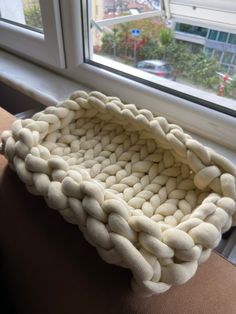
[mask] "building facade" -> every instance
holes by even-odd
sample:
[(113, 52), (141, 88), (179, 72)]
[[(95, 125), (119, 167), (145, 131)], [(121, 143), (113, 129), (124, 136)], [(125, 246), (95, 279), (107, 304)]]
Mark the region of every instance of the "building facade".
[(182, 41), (188, 43), (193, 52), (200, 51), (204, 51), (207, 57), (211, 58), (212, 57), (216, 59), (220, 63), (221, 67), (221, 72), (228, 75), (232, 76), (236, 74), (236, 34), (223, 31), (192, 25), (182, 23), (174, 23), (174, 38), (178, 41)]

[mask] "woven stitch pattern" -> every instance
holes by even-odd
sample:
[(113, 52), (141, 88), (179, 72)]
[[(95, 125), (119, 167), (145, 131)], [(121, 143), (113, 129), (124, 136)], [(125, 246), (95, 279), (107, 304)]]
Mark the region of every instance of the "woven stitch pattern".
[(132, 286), (133, 290), (143, 296), (166, 292), (172, 285), (185, 283), (194, 275), (199, 264), (207, 260), (213, 248), (219, 243), (222, 233), (230, 229), (236, 208), (236, 168), (230, 161), (190, 137), (177, 125), (168, 123), (164, 117), (154, 117), (150, 111), (137, 109), (135, 105), (124, 105), (117, 97), (108, 97), (98, 92), (86, 93), (82, 91), (75, 91), (69, 99), (34, 115), (32, 119), (17, 120), (13, 123), (11, 131), (4, 131), (1, 136), (2, 140), (1, 153), (5, 155), (11, 168), (15, 170), (30, 192), (44, 197), (49, 207), (56, 209), (68, 222), (78, 225), (88, 242), (95, 246), (99, 254), (106, 262), (129, 268), (133, 273)]

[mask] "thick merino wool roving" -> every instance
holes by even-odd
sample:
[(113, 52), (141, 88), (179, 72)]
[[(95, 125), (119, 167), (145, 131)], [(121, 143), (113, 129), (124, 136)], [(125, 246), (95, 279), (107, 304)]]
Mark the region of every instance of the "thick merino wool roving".
[(231, 228), (236, 208), (236, 167), (225, 158), (192, 138), (177, 125), (168, 123), (164, 117), (154, 117), (149, 110), (138, 110), (134, 104), (124, 105), (117, 97), (108, 97), (98, 92), (87, 93), (82, 91), (75, 91), (69, 99), (59, 103), (56, 107), (48, 107), (43, 111), (36, 114), (31, 119), (17, 120), (13, 123), (11, 131), (4, 131), (1, 136), (2, 142), (0, 151), (8, 159), (10, 167), (15, 171), (31, 193), (43, 196), (49, 207), (56, 209), (68, 222), (78, 225), (88, 242), (95, 246), (99, 254), (106, 262), (129, 268), (133, 273), (132, 286), (133, 290), (143, 296), (166, 292), (172, 285), (185, 283), (194, 275), (199, 264), (208, 259), (212, 249), (220, 242), (221, 234)]

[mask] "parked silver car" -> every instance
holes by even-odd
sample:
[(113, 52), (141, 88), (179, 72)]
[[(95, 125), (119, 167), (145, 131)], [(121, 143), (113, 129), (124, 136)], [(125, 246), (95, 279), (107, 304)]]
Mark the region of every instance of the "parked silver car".
[(176, 70), (169, 64), (164, 61), (158, 60), (145, 60), (141, 61), (136, 64), (136, 68), (137, 68), (143, 71), (165, 78), (170, 79), (175, 81), (176, 79)]

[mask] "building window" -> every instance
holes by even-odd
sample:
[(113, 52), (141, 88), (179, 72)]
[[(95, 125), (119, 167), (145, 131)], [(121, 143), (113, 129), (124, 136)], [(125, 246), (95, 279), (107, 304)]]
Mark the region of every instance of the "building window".
[(229, 39), (228, 43), (229, 42), (231, 44), (232, 44), (236, 45), (236, 34), (230, 34)]
[(219, 32), (219, 35), (217, 40), (221, 42), (226, 42), (227, 41), (228, 33), (224, 32)]
[(206, 37), (207, 33), (207, 28), (202, 27), (198, 26), (191, 25), (182, 23), (176, 23), (175, 30), (176, 28), (176, 31), (187, 33), (199, 36)]
[(219, 61), (220, 63), (221, 59), (223, 52), (219, 50), (214, 50), (214, 58), (218, 61)]
[(233, 34), (225, 32), (221, 32), (214, 30), (211, 29), (208, 34), (208, 39), (221, 42), (232, 44), (236, 44), (236, 34)]
[(213, 40), (217, 40), (217, 38), (218, 32), (215, 30), (210, 30), (208, 37), (208, 39)]
[(234, 54), (234, 58), (232, 64), (235, 65), (236, 65), (236, 54)]
[(233, 58), (233, 54), (229, 52), (224, 52), (224, 57), (223, 55), (222, 63), (231, 64), (232, 58)]
[(205, 55), (207, 58), (211, 58), (214, 50), (212, 49), (214, 48), (210, 48), (206, 47), (205, 50)]

